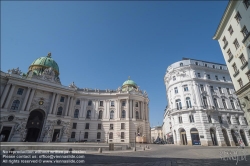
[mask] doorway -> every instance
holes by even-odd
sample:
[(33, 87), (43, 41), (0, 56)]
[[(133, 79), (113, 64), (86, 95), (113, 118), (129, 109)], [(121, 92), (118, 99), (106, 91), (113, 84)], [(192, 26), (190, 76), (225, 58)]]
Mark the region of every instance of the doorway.
[(39, 109), (40, 110), (35, 110), (30, 113), (27, 124), (26, 128), (28, 129), (26, 139), (25, 141), (31, 142), (35, 142), (38, 141), (39, 137), (40, 137), (43, 125), (45, 115), (44, 111)]
[(245, 145), (245, 146), (249, 146), (248, 145), (245, 135), (244, 131), (241, 129), (240, 132), (241, 137)]
[(3, 135), (2, 140), (3, 138), (2, 142), (7, 142), (9, 138), (11, 131), (12, 127), (8, 127), (4, 126), (2, 129), (0, 136), (1, 135)]
[(232, 128), (231, 133), (232, 137), (235, 144), (235, 146), (239, 146), (237, 138), (235, 134), (235, 132)]
[(215, 130), (211, 128), (210, 131), (211, 138), (212, 140), (213, 146), (217, 146), (218, 145), (216, 135)]
[(201, 145), (200, 140), (199, 134), (197, 129), (195, 128), (193, 128), (190, 130), (192, 142), (192, 145)]
[(181, 137), (181, 141), (182, 145), (187, 145), (187, 141), (186, 132), (183, 128), (180, 133)]
[(223, 133), (224, 140), (227, 146), (231, 146), (229, 140), (227, 132), (225, 129), (222, 129), (222, 133)]
[(58, 142), (59, 135), (60, 133), (60, 129), (54, 129), (53, 138), (52, 137), (52, 142)]

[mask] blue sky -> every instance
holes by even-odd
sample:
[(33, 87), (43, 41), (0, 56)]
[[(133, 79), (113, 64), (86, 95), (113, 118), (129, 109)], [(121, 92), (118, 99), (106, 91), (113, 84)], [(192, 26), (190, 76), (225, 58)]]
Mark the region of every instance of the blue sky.
[(52, 58), (58, 63), (60, 70), (60, 77), (62, 84), (67, 85), (74, 81), (77, 86), (81, 88), (116, 89), (130, 76), (139, 85), (141, 89), (146, 90), (150, 99), (150, 120), (151, 126), (162, 125), (164, 110), (167, 104), (166, 95), (166, 91), (163, 79), (167, 68), (171, 64), (185, 57), (216, 62), (225, 64), (218, 42), (212, 39), (220, 20), (227, 5), (228, 1), (159, 1), (155, 2), (151, 1), (125, 1), (121, 2), (117, 1), (107, 1), (103, 2), (97, 1), (92, 2), (86, 1), (77, 1), (69, 2), (65, 1), (55, 2), (42, 1), (28, 2), (7, 2), (1, 2), (1, 70), (6, 72), (10, 68), (19, 67), (23, 72), (27, 72), (29, 66), (37, 57), (46, 56), (48, 52), (52, 52)]

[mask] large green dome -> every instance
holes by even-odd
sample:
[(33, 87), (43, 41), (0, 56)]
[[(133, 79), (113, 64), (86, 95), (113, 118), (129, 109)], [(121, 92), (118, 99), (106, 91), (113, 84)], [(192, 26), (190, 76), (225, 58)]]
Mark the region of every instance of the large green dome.
[(137, 85), (134, 81), (130, 79), (130, 78), (129, 76), (128, 80), (125, 81), (122, 86), (122, 91), (130, 91), (136, 89), (134, 90), (138, 90), (138, 86)]
[(132, 85), (137, 86), (137, 85), (134, 81), (129, 79), (130, 80), (126, 80), (123, 84), (124, 85)]
[(42, 72), (45, 68), (49, 68), (51, 67), (56, 73), (56, 75), (59, 75), (59, 69), (58, 64), (51, 58), (51, 54), (50, 52), (47, 56), (38, 58), (39, 59), (34, 60), (32, 64), (31, 64), (29, 68), (30, 68), (30, 70), (36, 69), (37, 70), (38, 68), (42, 68)]

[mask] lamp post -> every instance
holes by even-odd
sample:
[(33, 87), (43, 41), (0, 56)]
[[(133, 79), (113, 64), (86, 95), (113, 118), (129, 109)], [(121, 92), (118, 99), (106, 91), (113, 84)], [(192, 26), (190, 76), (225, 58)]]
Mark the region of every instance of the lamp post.
[(134, 151), (136, 151), (136, 131), (135, 134), (135, 142), (134, 143), (135, 147)]
[(109, 132), (107, 132), (107, 143), (108, 145), (108, 140)]

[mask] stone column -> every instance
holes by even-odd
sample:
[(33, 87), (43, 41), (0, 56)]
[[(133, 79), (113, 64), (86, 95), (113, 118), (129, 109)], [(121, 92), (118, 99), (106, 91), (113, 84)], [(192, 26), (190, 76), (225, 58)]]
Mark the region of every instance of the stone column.
[(84, 119), (86, 116), (86, 112), (88, 101), (86, 100), (84, 100), (83, 111), (83, 115)]
[(126, 99), (126, 108), (127, 106), (126, 115), (126, 119), (129, 119), (129, 101), (130, 100)]
[(5, 88), (3, 94), (1, 96), (1, 108), (2, 108), (5, 100), (10, 87), (10, 84), (8, 83)]
[(59, 94), (56, 94), (55, 103), (54, 105), (52, 114), (56, 114), (57, 110), (56, 112), (57, 109), (57, 106), (59, 98)]
[(132, 100), (130, 98), (129, 103), (129, 110), (130, 114), (129, 118), (131, 118), (131, 120), (133, 116), (132, 113)]
[(84, 109), (84, 103), (85, 101), (81, 99), (80, 102), (81, 102), (80, 105), (81, 106), (80, 111), (80, 116), (78, 116), (82, 118), (83, 117)]
[(35, 89), (32, 89), (28, 102), (26, 109), (26, 111), (29, 111), (31, 104), (32, 101), (35, 93)]
[(9, 105), (11, 99), (15, 88), (15, 85), (12, 84), (11, 89), (6, 102), (4, 108), (6, 108), (7, 109)]
[(54, 92), (53, 94), (50, 107), (49, 112), (49, 114), (52, 114), (53, 107), (55, 99), (55, 95), (56, 95)]
[(144, 100), (142, 103), (142, 119), (145, 120), (144, 115), (145, 114), (144, 109)]
[(67, 110), (66, 109), (67, 113), (67, 116), (70, 116), (70, 110), (72, 103), (72, 97), (69, 97), (70, 102), (69, 100), (69, 106)]
[(96, 100), (95, 104), (96, 102), (95, 107), (93, 117), (95, 119), (97, 119), (97, 114), (99, 102), (99, 100)]
[(114, 104), (116, 104), (117, 112), (117, 118), (119, 118), (120, 120), (121, 116), (120, 104), (120, 100), (118, 99), (119, 100), (115, 100), (118, 102)]
[(29, 87), (26, 93), (24, 100), (22, 104), (21, 111), (24, 111), (25, 109), (26, 104), (27, 106), (27, 102), (31, 89), (30, 87)]
[(106, 99), (105, 102), (105, 111), (103, 112), (104, 116), (103, 117), (107, 119), (108, 119), (108, 109), (107, 111), (108, 103)]
[(66, 106), (64, 112), (64, 116), (67, 116), (68, 108), (69, 106), (70, 96), (67, 96), (67, 101)]
[(73, 96), (72, 98), (69, 111), (69, 115), (67, 115), (71, 117), (72, 116), (72, 112), (74, 107), (73, 108), (74, 104), (74, 100), (75, 100)]
[(199, 93), (198, 83), (197, 85), (194, 81), (194, 88), (195, 94), (197, 98), (197, 105), (198, 109), (201, 109), (199, 108), (203, 106), (203, 104), (201, 98), (200, 91)]
[(207, 98), (209, 106), (212, 106), (210, 107), (214, 106), (213, 102), (213, 98), (209, 87), (210, 87), (208, 84), (205, 90), (208, 92), (208, 97)]

